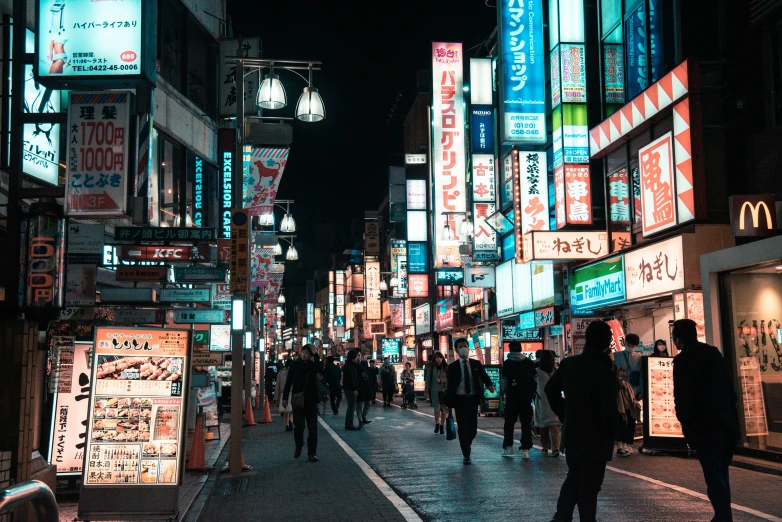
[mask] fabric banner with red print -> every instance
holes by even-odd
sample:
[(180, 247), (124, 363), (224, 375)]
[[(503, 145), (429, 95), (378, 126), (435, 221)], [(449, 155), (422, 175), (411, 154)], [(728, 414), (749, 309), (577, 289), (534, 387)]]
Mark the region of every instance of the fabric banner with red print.
[(624, 350), (625, 346), (625, 335), (621, 324), (619, 320), (612, 319), (605, 322), (610, 326), (612, 333), (611, 352)]
[(251, 259), (251, 272), (252, 274), (250, 288), (258, 288), (261, 286), (261, 282), (269, 280), (271, 266), (273, 262), (273, 256), (269, 251), (269, 249), (256, 245), (253, 248)]
[(289, 152), (288, 148), (251, 147), (246, 145), (244, 153), (244, 164), (246, 187), (243, 202), (243, 208), (248, 209), (249, 216), (256, 216), (271, 213), (272, 211), (280, 181), (286, 164)]

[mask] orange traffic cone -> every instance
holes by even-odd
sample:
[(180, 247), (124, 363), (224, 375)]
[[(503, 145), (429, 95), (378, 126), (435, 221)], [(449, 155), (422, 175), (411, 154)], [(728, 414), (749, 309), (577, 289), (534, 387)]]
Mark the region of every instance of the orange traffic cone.
[(205, 462), (205, 449), (203, 423), (203, 416), (199, 415), (196, 420), (193, 442), (189, 453), (187, 457), (187, 461), (186, 470), (203, 471), (210, 469)]
[(272, 423), (274, 422), (271, 417), (270, 407), (268, 399), (268, 396), (265, 396), (264, 409), (262, 418), (261, 423), (263, 424)]
[(252, 406), (251, 399), (249, 396), (246, 398), (245, 415), (245, 422), (243, 426), (254, 426), (258, 424), (255, 421)]

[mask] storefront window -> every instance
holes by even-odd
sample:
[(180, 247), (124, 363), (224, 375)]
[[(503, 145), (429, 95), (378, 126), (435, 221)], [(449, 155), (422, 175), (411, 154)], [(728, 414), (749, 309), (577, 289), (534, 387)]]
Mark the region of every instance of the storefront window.
[(742, 432), (742, 445), (748, 448), (782, 453), (782, 347), (782, 261), (778, 260), (772, 263), (722, 275), (726, 305), (722, 307), (728, 317), (724, 321), (731, 329), (731, 334), (724, 336), (730, 340), (731, 346), (723, 348), (734, 369), (735, 383), (739, 401), (738, 408)]
[(168, 139), (161, 137), (159, 143), (161, 160), (159, 170), (160, 212), (160, 220), (161, 226), (180, 226), (179, 222), (180, 180), (183, 173), (182, 156), (182, 148)]

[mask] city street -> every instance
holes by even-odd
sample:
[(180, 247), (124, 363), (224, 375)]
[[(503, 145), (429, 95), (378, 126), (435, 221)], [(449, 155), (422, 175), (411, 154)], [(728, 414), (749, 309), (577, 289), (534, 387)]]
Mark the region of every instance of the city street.
[[(337, 417), (328, 412), (319, 425), (318, 463), (307, 463), (306, 456), (294, 461), (292, 433), (285, 432), (278, 415), (274, 424), (244, 428), (244, 458), (255, 469), (234, 479), (222, 473), (209, 491), (209, 486), (201, 493), (202, 511), (198, 503), (186, 520), (444, 520), (522, 520), (549, 521), (553, 513), (559, 489), (566, 472), (565, 458), (548, 458), (536, 446), (527, 462), (517, 453), (513, 459), (501, 457), (502, 417), (480, 417), (478, 435), (473, 445), (472, 466), (463, 466), (457, 441), (447, 441), (444, 435), (435, 435), (429, 405), (420, 401), (418, 411), (382, 408), (380, 402), (370, 410), (371, 423), (360, 431), (344, 431), (344, 408)], [(643, 521), (665, 520), (708, 521), (712, 516), (700, 469), (695, 459), (637, 454), (610, 462), (599, 501), (598, 516), (600, 520)], [(731, 473), (735, 521), (782, 520), (782, 505), (777, 498), (782, 488), (782, 477), (733, 467)]]

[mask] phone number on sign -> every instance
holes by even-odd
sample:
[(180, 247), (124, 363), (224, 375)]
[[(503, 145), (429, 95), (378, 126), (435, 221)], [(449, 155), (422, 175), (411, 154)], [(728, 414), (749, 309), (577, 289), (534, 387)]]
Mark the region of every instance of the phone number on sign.
[(122, 65), (111, 65), (77, 66), (73, 66), (72, 69), (76, 72), (91, 72), (127, 70), (138, 70), (138, 64), (124, 64)]

